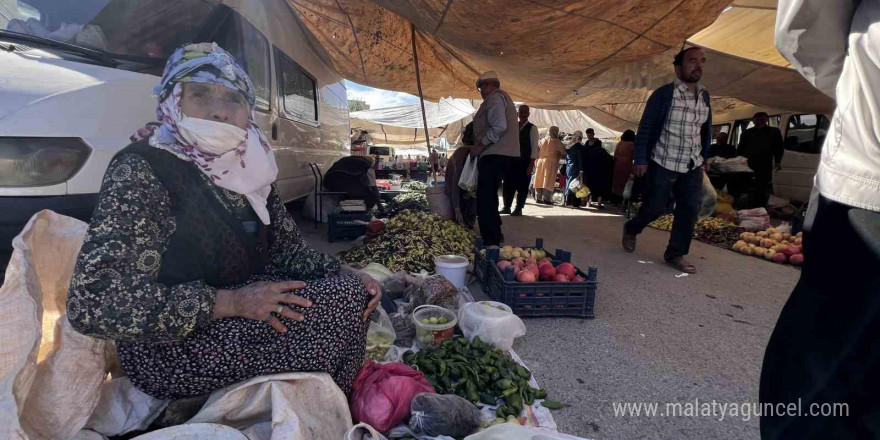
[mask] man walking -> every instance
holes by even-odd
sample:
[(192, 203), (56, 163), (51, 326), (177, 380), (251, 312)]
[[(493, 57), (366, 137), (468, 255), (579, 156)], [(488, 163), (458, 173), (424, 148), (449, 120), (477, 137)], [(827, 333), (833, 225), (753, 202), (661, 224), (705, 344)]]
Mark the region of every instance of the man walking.
[(477, 208), (480, 233), (486, 246), (499, 245), (503, 240), (500, 215), (498, 211), (498, 192), (511, 160), (520, 156), (517, 125), (517, 111), (511, 98), (506, 92), (500, 89), (500, 81), (495, 71), (488, 71), (480, 75), (476, 83), (483, 100), (473, 119), (476, 144), (471, 151), (472, 155), (478, 156)]
[[(519, 130), (519, 142), (520, 152), (519, 157), (512, 158), (503, 184), (503, 193), (504, 209), (499, 213), (514, 216), (521, 216), (528, 193), (530, 180), (539, 151), (538, 144), (538, 130), (536, 126), (528, 121), (530, 114), (530, 109), (528, 105), (521, 105), (518, 110)], [(516, 193), (516, 208), (511, 212), (514, 195)]]
[(564, 199), (563, 205), (575, 207), (580, 207), (580, 200), (576, 196), (576, 191), (571, 191), (571, 184), (572, 180), (579, 177), (582, 167), (583, 144), (581, 143), (583, 139), (583, 133), (579, 130), (572, 133), (571, 142), (566, 148), (566, 186), (563, 193)]
[(749, 167), (753, 170), (758, 189), (762, 198), (766, 198), (772, 190), (772, 174), (775, 166), (776, 171), (781, 170), (781, 162), (784, 152), (782, 135), (779, 129), (768, 125), (768, 115), (764, 112), (755, 113), (753, 120), (754, 126), (745, 131), (737, 148), (737, 155), (747, 157)]
[(671, 192), (675, 200), (674, 219), (670, 240), (663, 258), (668, 264), (685, 273), (695, 273), (697, 269), (683, 258), (688, 253), (699, 210), (705, 164), (711, 139), (711, 111), (709, 94), (700, 83), (705, 57), (703, 50), (696, 47), (681, 49), (674, 59), (676, 78), (673, 83), (661, 87), (654, 91), (648, 100), (639, 125), (639, 130), (635, 145), (633, 174), (638, 177), (647, 174), (647, 195), (636, 217), (625, 224), (622, 241), (625, 252), (633, 252), (636, 247), (636, 238), (646, 226), (664, 213)]

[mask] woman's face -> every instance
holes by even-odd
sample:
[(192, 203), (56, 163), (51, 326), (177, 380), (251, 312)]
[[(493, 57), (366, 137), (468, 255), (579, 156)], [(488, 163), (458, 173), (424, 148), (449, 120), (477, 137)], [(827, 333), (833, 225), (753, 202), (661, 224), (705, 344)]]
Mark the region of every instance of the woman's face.
[(240, 93), (224, 86), (218, 84), (200, 83), (183, 83), (182, 96), (180, 103), (181, 109), (186, 116), (196, 118), (211, 120), (230, 124), (246, 130), (249, 113), (249, 106), (245, 97)]

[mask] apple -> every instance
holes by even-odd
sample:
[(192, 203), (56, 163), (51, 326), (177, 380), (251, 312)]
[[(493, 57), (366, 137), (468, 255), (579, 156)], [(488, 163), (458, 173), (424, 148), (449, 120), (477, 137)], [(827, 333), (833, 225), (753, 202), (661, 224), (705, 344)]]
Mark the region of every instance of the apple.
[(507, 260), (502, 260), (497, 263), (497, 266), (502, 273), (506, 272), (505, 271), (505, 267), (509, 267), (514, 265), (509, 261)]
[(545, 263), (551, 264), (552, 266), (552, 261), (549, 259), (545, 257), (538, 261), (538, 265)]
[(753, 255), (757, 257), (763, 257), (768, 249), (763, 247), (757, 247), (753, 249)]
[(791, 245), (787, 247), (782, 251), (785, 255), (789, 256), (800, 253), (800, 248), (795, 245)]
[(532, 283), (536, 281), (536, 277), (535, 276), (531, 271), (527, 270), (523, 270), (519, 272), (520, 273), (516, 276), (516, 280), (519, 282), (528, 283)]
[(764, 258), (768, 260), (769, 261), (773, 261), (773, 259), (776, 253), (777, 253), (775, 250), (771, 249), (767, 249), (765, 253), (764, 254)]
[(526, 264), (537, 264), (537, 262), (535, 258), (533, 257), (528, 257), (530, 258), (526, 259)]
[(777, 252), (773, 257), (773, 261), (777, 263), (783, 264), (786, 263), (788, 258), (786, 254), (781, 252)]
[(535, 278), (536, 280), (540, 274), (539, 268), (535, 265), (527, 265), (523, 270), (531, 272)]
[(570, 282), (570, 277), (563, 273), (558, 273), (554, 276), (553, 281), (558, 282)]
[(571, 263), (565, 262), (560, 264), (556, 268), (556, 272), (561, 274), (565, 274), (567, 277), (571, 278), (575, 276), (577, 271), (575, 267)]
[(804, 261), (804, 257), (802, 253), (798, 253), (790, 256), (789, 260), (791, 264), (796, 265), (802, 265)]
[(776, 243), (771, 239), (763, 239), (761, 242), (761, 246), (768, 249), (773, 247)]
[(552, 281), (556, 275), (556, 270), (552, 265), (548, 264), (542, 264), (539, 269), (539, 279), (542, 281)]
[(576, 276), (571, 278), (570, 282), (584, 282), (586, 281), (585, 278), (584, 278), (580, 276)]
[(744, 255), (752, 255), (753, 253), (753, 247), (751, 247), (745, 246), (747, 247), (743, 247), (740, 249), (740, 253)]

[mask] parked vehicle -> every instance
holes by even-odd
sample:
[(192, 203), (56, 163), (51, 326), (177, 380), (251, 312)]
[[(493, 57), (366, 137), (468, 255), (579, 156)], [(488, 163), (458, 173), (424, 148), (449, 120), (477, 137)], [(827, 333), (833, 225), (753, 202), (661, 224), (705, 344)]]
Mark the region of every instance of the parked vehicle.
[[(781, 165), (783, 170), (774, 173), (773, 182), (774, 194), (779, 197), (803, 201), (807, 201), (813, 186), (813, 180), (818, 169), (821, 150), (831, 119), (831, 115), (782, 113), (769, 116), (769, 125), (780, 128), (784, 141), (785, 151)], [(737, 146), (745, 130), (753, 126), (752, 119), (722, 121), (713, 125), (713, 140), (719, 133), (729, 133), (729, 144)]]
[(85, 220), (91, 216), (106, 168), (114, 154), (129, 144), (129, 136), (147, 122), (155, 120), (156, 101), (150, 97), (152, 87), (158, 83), (168, 56), (183, 43), (213, 41), (233, 54), (250, 75), (257, 92), (257, 122), (275, 149), (279, 171), (277, 186), (285, 203), (310, 194), (315, 183), (307, 163), (316, 162), (325, 170), (337, 159), (349, 154), (349, 126), (346, 91), (342, 78), (334, 72), (326, 53), (296, 17), (285, 0), (177, 0), (173, 2), (158, 0), (0, 0), (0, 213), (0, 252), (9, 249), (13, 238), (33, 214), (44, 208)]

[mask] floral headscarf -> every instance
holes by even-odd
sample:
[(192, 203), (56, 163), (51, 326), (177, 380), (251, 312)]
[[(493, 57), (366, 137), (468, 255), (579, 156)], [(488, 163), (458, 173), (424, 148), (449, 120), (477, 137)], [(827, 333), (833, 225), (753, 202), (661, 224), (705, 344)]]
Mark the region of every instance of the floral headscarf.
[[(230, 54), (214, 43), (200, 43), (181, 46), (171, 55), (166, 65), (161, 82), (153, 91), (153, 96), (158, 99), (157, 116), (160, 123), (149, 123), (131, 136), (132, 142), (149, 136), (150, 145), (171, 152), (181, 159), (195, 163), (216, 185), (245, 196), (264, 224), (270, 224), (266, 201), (278, 171), (271, 147), (254, 120), (255, 91), (253, 85), (245, 71)], [(222, 85), (243, 94), (246, 98), (250, 108), (245, 140), (234, 150), (218, 155), (198, 149), (181, 136), (178, 125), (183, 116), (180, 104), (182, 93), (182, 83), (196, 82)]]

